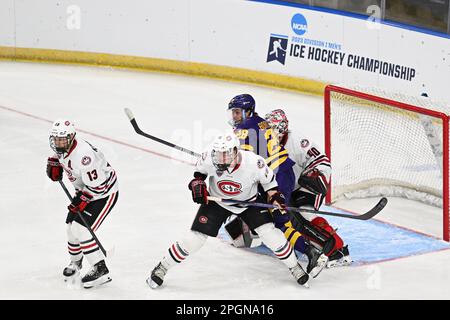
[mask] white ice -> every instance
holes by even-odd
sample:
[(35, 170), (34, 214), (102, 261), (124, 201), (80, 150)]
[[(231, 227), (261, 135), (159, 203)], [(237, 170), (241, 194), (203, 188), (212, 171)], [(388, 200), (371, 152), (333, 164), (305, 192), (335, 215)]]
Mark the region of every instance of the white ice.
[[(216, 239), (210, 239), (198, 253), (170, 271), (162, 288), (152, 291), (145, 283), (146, 278), (172, 242), (180, 238), (191, 225), (197, 206), (192, 201), (187, 185), (192, 175), (191, 158), (135, 134), (123, 111), (124, 106), (132, 109), (142, 128), (157, 136), (198, 152), (219, 132), (227, 128), (225, 107), (232, 96), (241, 93), (251, 93), (257, 99), (257, 110), (262, 114), (276, 107), (284, 107), (293, 124), (321, 145), (323, 140), (323, 105), (322, 98), (264, 87), (186, 76), (61, 65), (0, 62), (0, 299), (350, 299), (385, 299), (450, 298), (450, 251), (446, 250), (365, 266), (326, 270), (312, 282), (309, 290), (299, 287), (282, 263), (271, 257), (236, 249)], [(69, 260), (66, 248), (65, 219), (68, 200), (58, 184), (50, 181), (45, 174), (46, 157), (52, 154), (48, 142), (49, 123), (59, 117), (72, 118), (79, 130), (78, 137), (84, 138), (100, 148), (118, 173), (120, 188), (118, 204), (99, 231), (98, 236), (106, 248), (114, 247), (115, 253), (108, 262), (113, 280), (102, 288), (87, 290), (67, 286), (62, 279), (62, 270)], [(379, 215), (380, 219), (438, 236), (442, 233), (440, 210), (406, 200), (391, 199), (389, 206)], [(336, 205), (364, 211), (373, 200), (349, 200)], [(187, 162), (164, 158), (161, 154)]]

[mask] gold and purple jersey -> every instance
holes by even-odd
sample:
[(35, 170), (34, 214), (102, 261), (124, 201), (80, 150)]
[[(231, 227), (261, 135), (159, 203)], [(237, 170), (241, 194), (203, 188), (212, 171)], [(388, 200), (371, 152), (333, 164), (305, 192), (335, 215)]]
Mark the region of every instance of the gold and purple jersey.
[(264, 158), (268, 167), (276, 173), (293, 167), (295, 162), (290, 159), (288, 152), (279, 142), (277, 138), (272, 134), (272, 130), (264, 119), (255, 114), (255, 115), (248, 119), (243, 123), (239, 125), (235, 128), (235, 133), (239, 139), (241, 144), (241, 149), (251, 151)]

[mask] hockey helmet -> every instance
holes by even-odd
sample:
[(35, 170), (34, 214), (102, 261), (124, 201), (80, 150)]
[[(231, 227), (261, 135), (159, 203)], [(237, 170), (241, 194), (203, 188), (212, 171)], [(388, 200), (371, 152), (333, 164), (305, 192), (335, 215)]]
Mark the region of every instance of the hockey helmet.
[[(245, 121), (248, 116), (252, 116), (255, 111), (255, 101), (253, 97), (249, 94), (242, 94), (238, 95), (231, 99), (228, 105), (228, 109), (230, 113), (230, 119), (229, 123), (233, 126), (235, 126)], [(239, 112), (239, 117), (236, 116), (235, 112)]]
[(227, 170), (233, 161), (237, 157), (239, 150), (240, 143), (234, 132), (226, 132), (228, 133), (219, 136), (215, 139), (212, 146), (211, 157), (213, 164), (218, 171), (223, 171)]
[(283, 135), (288, 132), (288, 126), (289, 122), (285, 113), (282, 109), (276, 109), (265, 115), (265, 119), (267, 122), (269, 126), (274, 132), (275, 134), (279, 135)]
[(68, 152), (72, 146), (75, 139), (76, 131), (73, 122), (65, 119), (58, 119), (53, 123), (50, 131), (49, 138), (50, 147), (58, 154), (63, 154)]

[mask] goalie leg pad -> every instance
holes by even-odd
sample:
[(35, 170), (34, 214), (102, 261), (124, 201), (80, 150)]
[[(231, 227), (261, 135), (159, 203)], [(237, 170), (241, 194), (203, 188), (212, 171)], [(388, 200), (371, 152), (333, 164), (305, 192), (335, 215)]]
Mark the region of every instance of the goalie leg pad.
[(225, 229), (232, 240), (236, 240), (239, 236), (243, 234), (243, 229), (242, 220), (237, 217), (234, 219), (233, 219), (225, 225)]
[(342, 239), (336, 232), (329, 224), (327, 220), (322, 217), (317, 217), (311, 221), (311, 224), (327, 232), (334, 240), (335, 241), (328, 241), (324, 243), (324, 247), (323, 250), (326, 255), (329, 256), (335, 252), (336, 252), (336, 250), (342, 249), (344, 244)]
[(233, 245), (236, 247), (251, 247), (252, 243), (253, 236), (247, 224), (243, 220), (236, 216), (231, 220), (225, 224), (225, 229), (228, 234), (232, 240)]

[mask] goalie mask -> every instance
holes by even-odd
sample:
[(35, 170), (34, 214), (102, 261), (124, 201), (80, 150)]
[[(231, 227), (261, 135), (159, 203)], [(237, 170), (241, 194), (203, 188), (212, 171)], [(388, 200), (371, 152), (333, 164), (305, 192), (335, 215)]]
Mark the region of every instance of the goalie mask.
[(75, 139), (76, 132), (74, 125), (71, 121), (61, 119), (54, 122), (50, 131), (49, 140), (50, 146), (55, 153), (59, 154), (63, 154), (68, 152), (72, 146)]
[(280, 109), (276, 109), (265, 115), (265, 119), (272, 130), (281, 140), (282, 136), (288, 132), (288, 124), (289, 122), (284, 111)]
[(232, 163), (237, 157), (240, 144), (238, 139), (233, 132), (228, 134), (217, 137), (213, 143), (211, 158), (214, 165), (218, 171), (223, 171), (227, 170)]

